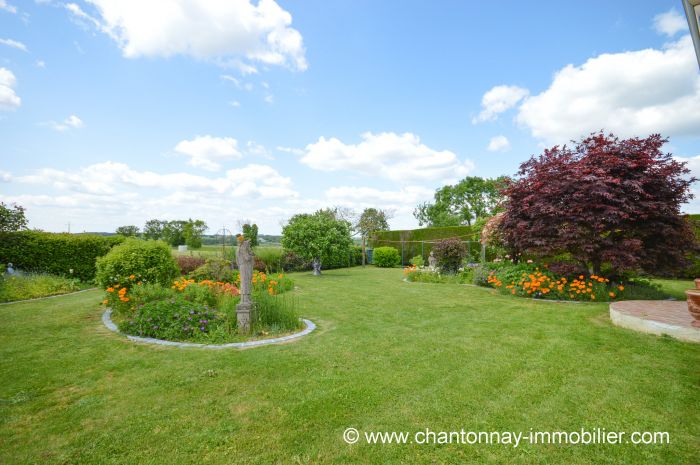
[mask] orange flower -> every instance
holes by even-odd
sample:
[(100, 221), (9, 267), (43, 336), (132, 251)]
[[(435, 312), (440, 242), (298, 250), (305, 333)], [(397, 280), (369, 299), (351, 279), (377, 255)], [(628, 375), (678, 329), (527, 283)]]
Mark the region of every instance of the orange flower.
[(609, 296), (612, 298), (615, 298), (616, 296), (617, 295), (613, 292), (609, 292)]
[(625, 289), (623, 285), (619, 285), (618, 288), (620, 291), (624, 291), (624, 289)]
[(102, 304), (105, 305), (108, 303), (108, 300), (106, 299), (102, 301)]
[(114, 292), (114, 288), (113, 287), (109, 287), (105, 290), (109, 293), (110, 293)]
[(134, 280), (135, 278), (135, 274), (134, 276), (133, 274), (129, 276), (130, 281), (131, 280)]

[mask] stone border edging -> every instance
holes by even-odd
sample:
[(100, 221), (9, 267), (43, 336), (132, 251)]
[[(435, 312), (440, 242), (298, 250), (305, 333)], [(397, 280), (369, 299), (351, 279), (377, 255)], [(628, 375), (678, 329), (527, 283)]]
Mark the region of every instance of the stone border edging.
[(616, 302), (612, 302), (609, 307), (609, 314), (611, 321), (615, 326), (639, 332), (658, 336), (662, 336), (666, 335), (685, 342), (700, 343), (700, 332), (691, 327), (685, 327), (650, 319), (646, 319), (641, 316), (631, 315), (614, 307)]
[(78, 291), (72, 292), (64, 294), (59, 294), (48, 296), (29, 299), (20, 300), (7, 302), (1, 302), (0, 305), (6, 305), (20, 303), (28, 302), (47, 299), (73, 295), (94, 290), (98, 290), (97, 286), (92, 288), (85, 289)]
[(135, 342), (140, 342), (150, 344), (188, 348), (218, 349), (235, 348), (246, 348), (281, 343), (300, 338), (310, 333), (316, 329), (316, 325), (311, 321), (307, 319), (302, 319), (306, 326), (302, 331), (288, 335), (274, 338), (243, 342), (238, 342), (222, 344), (208, 344), (181, 342), (172, 341), (128, 335), (121, 332), (111, 319), (111, 309), (107, 308), (102, 316), (102, 322), (108, 329), (118, 334), (123, 335), (128, 339)]

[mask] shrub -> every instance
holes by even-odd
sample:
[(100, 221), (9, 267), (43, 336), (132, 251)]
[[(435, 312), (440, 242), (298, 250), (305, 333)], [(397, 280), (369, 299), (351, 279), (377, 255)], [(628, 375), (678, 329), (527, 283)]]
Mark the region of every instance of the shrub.
[(455, 238), (438, 241), (433, 248), (433, 253), (436, 259), (438, 265), (442, 271), (449, 273), (455, 273), (462, 267), (463, 261), (467, 254), (466, 247), (462, 240)]
[(282, 247), (256, 247), (254, 250), (255, 259), (256, 258), (254, 267), (260, 271), (274, 272), (278, 272), (282, 271), (282, 266), (281, 264), (284, 253)]
[(288, 272), (303, 271), (307, 271), (311, 269), (311, 262), (308, 260), (295, 254), (294, 252), (285, 250), (282, 256), (281, 261), (281, 265), (283, 270)]
[(97, 267), (96, 282), (104, 288), (118, 284), (124, 287), (129, 287), (137, 282), (170, 285), (171, 281), (180, 273), (168, 245), (163, 242), (157, 241), (133, 239), (127, 239), (125, 242), (115, 247), (106, 255), (98, 259), (96, 263)]
[(398, 266), (401, 260), (399, 253), (395, 248), (391, 247), (379, 247), (374, 249), (373, 254), (373, 264), (379, 267), (391, 267)]
[(199, 267), (205, 264), (205, 259), (199, 257), (183, 255), (179, 255), (175, 257), (180, 270), (181, 274), (186, 275), (190, 273)]
[(27, 274), (4, 276), (0, 275), (0, 302), (5, 302), (43, 297), (68, 293), (73, 292), (85, 287), (80, 285), (77, 279), (71, 279), (52, 275), (28, 273)]
[(554, 274), (563, 277), (569, 278), (587, 273), (587, 269), (579, 263), (558, 261), (548, 263), (547, 269)]
[(410, 260), (410, 264), (416, 267), (420, 268), (424, 266), (424, 260), (422, 256), (420, 255), (414, 257)]
[(219, 312), (214, 308), (194, 302), (190, 302), (182, 298), (174, 297), (166, 300), (149, 302), (139, 307), (132, 316), (119, 324), (119, 329), (128, 334), (144, 337), (152, 337), (176, 341), (183, 340), (202, 340), (206, 334), (215, 330), (223, 321)]
[(89, 234), (82, 234), (50, 233), (37, 231), (0, 232), (0, 260), (3, 264), (12, 263), (16, 269), (30, 272), (43, 273), (68, 277), (73, 277), (86, 281), (92, 280), (95, 276), (96, 268), (96, 259), (108, 253), (112, 247), (124, 241), (124, 236), (101, 236)]
[(236, 274), (232, 267), (232, 262), (228, 260), (220, 258), (207, 258), (204, 264), (196, 269), (188, 275), (188, 277), (197, 281), (210, 280), (228, 282), (232, 282)]

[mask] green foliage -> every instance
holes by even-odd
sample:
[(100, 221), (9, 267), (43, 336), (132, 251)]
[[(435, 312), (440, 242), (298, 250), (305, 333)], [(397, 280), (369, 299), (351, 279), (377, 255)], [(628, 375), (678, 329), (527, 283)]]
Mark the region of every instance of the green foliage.
[(373, 264), (379, 267), (388, 267), (386, 268), (394, 267), (399, 265), (401, 260), (399, 253), (395, 248), (391, 247), (379, 247), (374, 249), (373, 254)]
[(320, 210), (313, 214), (300, 214), (293, 216), (283, 230), (282, 246), (286, 249), (305, 259), (312, 260), (319, 260), (323, 266), (327, 263), (347, 261), (352, 243), (350, 232), (350, 225), (346, 220), (337, 219), (333, 211), (327, 210)]
[(255, 304), (254, 320), (252, 326), (253, 332), (261, 333), (291, 331), (298, 329), (302, 326), (296, 307), (297, 306), (293, 298), (285, 296), (272, 296), (265, 292), (258, 292), (253, 297)]
[(425, 228), (410, 230), (379, 231), (371, 234), (369, 243), (371, 247), (389, 246), (396, 248), (401, 254), (402, 246), (401, 241), (404, 241), (403, 250), (402, 264), (408, 263), (409, 259), (420, 254), (426, 262), (434, 245), (427, 241), (436, 241), (442, 239), (454, 237), (459, 237), (463, 240), (474, 240), (469, 249), (471, 261), (478, 261), (480, 250), (480, 244), (475, 241), (479, 240), (478, 236), (474, 237), (472, 228), (468, 226), (452, 226), (446, 227)]
[(436, 259), (438, 267), (444, 272), (449, 273), (455, 273), (462, 267), (464, 259), (467, 254), (467, 249), (464, 243), (461, 239), (453, 238), (455, 239), (445, 239), (437, 242), (433, 248), (433, 254)]
[(0, 260), (3, 264), (12, 263), (16, 269), (30, 272), (45, 273), (61, 276), (73, 277), (86, 281), (92, 280), (95, 276), (95, 267), (96, 259), (106, 254), (114, 246), (124, 241), (123, 236), (101, 236), (89, 234), (52, 233), (26, 230), (14, 232), (0, 232)]
[(208, 228), (206, 224), (203, 220), (194, 220), (190, 219), (184, 223), (182, 233), (185, 243), (190, 249), (198, 249), (202, 247), (202, 235)]
[(275, 273), (283, 271), (282, 265), (282, 261), (284, 253), (283, 249), (280, 247), (259, 247), (259, 246), (254, 249), (254, 254), (262, 263), (266, 271)]
[[(127, 285), (134, 280), (146, 283), (157, 283), (169, 286), (174, 278), (179, 274), (179, 270), (167, 244), (160, 241), (129, 239), (115, 247), (106, 255), (97, 260), (96, 280), (99, 285), (106, 288), (115, 284)], [(136, 276), (130, 280), (131, 275)]]
[(410, 260), (410, 264), (420, 268), (424, 266), (424, 261), (422, 256), (421, 255), (417, 255)]
[(207, 280), (226, 282), (232, 282), (237, 273), (232, 267), (232, 262), (223, 258), (210, 257), (212, 258), (207, 258), (204, 264), (198, 267), (188, 275), (191, 279), (195, 279), (196, 281)]
[(356, 226), (356, 230), (360, 233), (361, 236), (365, 238), (377, 231), (385, 230), (389, 230), (388, 220), (389, 216), (385, 211), (374, 208), (366, 208), (361, 214)]
[(21, 206), (15, 204), (11, 207), (0, 201), (0, 232), (11, 232), (23, 230), (27, 228), (28, 222), (25, 215), (25, 209)]
[(0, 302), (5, 302), (37, 298), (63, 294), (77, 291), (86, 287), (77, 280), (53, 275), (33, 273), (23, 273), (6, 276), (0, 275)]
[(464, 224), (471, 225), (476, 220), (490, 216), (497, 213), (502, 197), (500, 190), (504, 183), (506, 178), (486, 179), (478, 177), (466, 177), (456, 184), (445, 186), (437, 190), (434, 196), (434, 203), (426, 202), (420, 205), (414, 210), (414, 214), (420, 225), (441, 226), (450, 226)]
[(242, 224), (242, 232), (245, 239), (250, 241), (251, 247), (255, 247), (259, 245), (258, 238), (258, 228), (257, 224)]
[(207, 334), (216, 330), (223, 322), (222, 316), (216, 309), (199, 303), (186, 300), (182, 297), (173, 297), (169, 299), (148, 302), (141, 306), (129, 317), (119, 324), (120, 331), (133, 335), (144, 337), (151, 337), (176, 341), (191, 340), (196, 341), (206, 339)]
[(146, 222), (143, 229), (143, 235), (144, 239), (159, 240), (163, 238), (163, 231), (168, 223), (167, 221), (153, 219)]
[(138, 237), (139, 235), (139, 229), (137, 226), (133, 225), (129, 225), (125, 226), (121, 226), (116, 229), (115, 233), (126, 237)]

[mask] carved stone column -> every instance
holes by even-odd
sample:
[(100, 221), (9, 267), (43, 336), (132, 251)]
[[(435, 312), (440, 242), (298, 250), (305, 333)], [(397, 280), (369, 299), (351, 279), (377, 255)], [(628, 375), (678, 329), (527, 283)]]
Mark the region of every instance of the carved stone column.
[(252, 314), (254, 310), (254, 304), (251, 297), (252, 289), (252, 281), (254, 257), (252, 249), (249, 240), (240, 241), (237, 253), (237, 263), (240, 275), (240, 295), (241, 299), (236, 308), (238, 331), (245, 333), (250, 332), (251, 322), (253, 317)]

